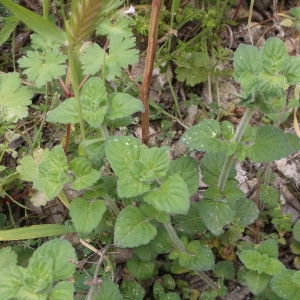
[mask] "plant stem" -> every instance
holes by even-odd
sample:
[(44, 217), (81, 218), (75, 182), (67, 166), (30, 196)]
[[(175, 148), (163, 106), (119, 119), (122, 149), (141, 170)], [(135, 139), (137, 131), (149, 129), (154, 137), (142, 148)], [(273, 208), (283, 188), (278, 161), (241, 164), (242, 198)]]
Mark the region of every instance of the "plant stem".
[(104, 198), (107, 203), (111, 208), (115, 215), (118, 216), (118, 215), (120, 212), (120, 211), (115, 202), (116, 201), (109, 196), (107, 195), (105, 196), (104, 197)]
[(179, 106), (178, 99), (175, 93), (171, 82), (170, 77), (167, 72), (166, 75), (166, 76), (170, 90), (175, 104), (175, 109), (176, 107), (177, 114), (180, 120), (182, 120), (182, 117)]
[[(254, 112), (254, 110), (249, 108), (248, 107), (245, 111), (243, 116), (236, 130), (235, 135), (231, 142), (233, 142), (237, 143), (241, 141), (243, 135)], [(228, 156), (227, 155), (223, 164), (218, 183), (218, 187), (223, 193), (225, 186), (230, 170), (234, 158), (234, 154)]]
[[(170, 237), (172, 241), (174, 246), (182, 252), (186, 252), (186, 249), (184, 245), (180, 239), (179, 238), (174, 228), (170, 222), (165, 224), (164, 225), (164, 226)], [(202, 271), (198, 271), (197, 273), (200, 278), (204, 281), (212, 288), (216, 290), (218, 290), (220, 287), (206, 274)]]

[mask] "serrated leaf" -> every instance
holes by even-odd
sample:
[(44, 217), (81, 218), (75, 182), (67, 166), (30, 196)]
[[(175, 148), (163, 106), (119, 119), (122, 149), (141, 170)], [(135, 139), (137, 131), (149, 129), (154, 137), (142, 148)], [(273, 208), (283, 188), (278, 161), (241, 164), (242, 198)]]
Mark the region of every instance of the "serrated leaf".
[(127, 263), (127, 267), (131, 274), (138, 280), (145, 280), (150, 278), (153, 277), (154, 269), (155, 269), (155, 265), (153, 261), (145, 261), (138, 259), (130, 259)]
[(215, 274), (223, 279), (234, 279), (235, 275), (235, 269), (234, 265), (232, 261), (219, 261), (215, 266), (213, 272), (214, 270), (214, 274)]
[(88, 234), (92, 232), (99, 224), (102, 219), (102, 217), (106, 210), (106, 206), (105, 201), (102, 200), (88, 201), (82, 198), (76, 198), (71, 201), (70, 207), (70, 215), (74, 224), (75, 229), (82, 234)]
[(62, 76), (66, 74), (66, 67), (65, 63), (67, 57), (63, 54), (57, 49), (49, 49), (45, 52), (27, 50), (26, 56), (24, 56), (18, 60), (19, 66), (25, 69), (23, 73), (27, 75), (27, 79), (35, 83), (38, 88), (42, 87), (47, 83)]
[(49, 300), (58, 300), (62, 299), (67, 300), (72, 300), (74, 296), (74, 283), (67, 281), (62, 281), (55, 284), (55, 285), (51, 290), (48, 296), (49, 298)]
[(26, 87), (21, 85), (22, 81), (19, 77), (19, 74), (15, 72), (12, 73), (0, 74), (0, 120), (1, 122), (5, 121), (14, 123), (23, 118), (27, 117), (28, 113), (28, 107), (31, 103), (31, 99), (34, 93)]
[(258, 215), (259, 211), (257, 206), (252, 200), (245, 198), (242, 197), (235, 202), (235, 209), (236, 213), (235, 214), (235, 218), (238, 219), (238, 222), (241, 226), (246, 227), (254, 222), (258, 217)]
[(198, 241), (193, 241), (188, 244), (186, 248), (186, 252), (180, 252), (179, 257), (179, 264), (183, 267), (185, 267), (191, 270), (198, 271), (203, 271), (212, 269), (214, 266), (214, 256), (212, 252), (209, 247), (205, 245), (200, 245), (202, 244)]
[(136, 112), (140, 111), (144, 111), (144, 107), (141, 101), (140, 100), (133, 97), (130, 94), (126, 93), (113, 93), (109, 98), (108, 103), (109, 101), (109, 108), (106, 117), (111, 120), (113, 120), (126, 117), (131, 115)]
[(257, 249), (261, 254), (267, 254), (269, 258), (270, 257), (277, 258), (279, 253), (278, 247), (278, 243), (274, 240), (273, 239), (269, 239), (262, 242)]
[(293, 270), (282, 270), (282, 271), (275, 275), (272, 279), (270, 283), (270, 286), (273, 291), (280, 297), (284, 299), (292, 300), (296, 300), (300, 298), (300, 284), (299, 280), (295, 281), (293, 279), (296, 273), (299, 277), (299, 271), (297, 272)]
[(245, 146), (247, 153), (249, 158), (255, 162), (271, 162), (282, 158), (287, 156), (292, 153), (293, 149), (289, 144), (286, 136), (282, 130), (271, 125), (267, 125), (258, 128), (256, 134), (255, 140), (252, 146)]
[(69, 181), (68, 172), (68, 167), (66, 157), (62, 147), (60, 145), (56, 145), (50, 152), (43, 162), (40, 163), (38, 167), (39, 171), (39, 176), (33, 180), (34, 186), (39, 190), (44, 192), (49, 199), (53, 199), (60, 191), (66, 182), (67, 183)]
[(90, 161), (84, 158), (74, 158), (70, 163), (69, 167), (76, 177), (73, 183), (72, 182), (72, 187), (77, 190), (82, 190), (90, 186), (99, 180), (101, 175), (100, 172), (92, 168), (92, 165)]
[(98, 72), (99, 72), (102, 67), (103, 69), (104, 62), (105, 64), (107, 54), (106, 53), (98, 44), (94, 43), (92, 44), (87, 46), (84, 50), (82, 54), (79, 59), (82, 65), (83, 73), (86, 75), (91, 74), (89, 75), (94, 75)]
[(15, 266), (17, 263), (17, 254), (13, 251), (11, 247), (5, 247), (1, 249), (0, 250), (0, 266), (1, 270), (3, 270), (8, 267), (13, 266)]
[(128, 206), (121, 211), (117, 218), (115, 226), (114, 241), (116, 245), (123, 248), (130, 247), (135, 247), (147, 244), (156, 236), (157, 232), (156, 227), (151, 224), (144, 216), (138, 208), (133, 206)]
[(192, 195), (197, 191), (199, 184), (199, 176), (198, 165), (196, 161), (196, 160), (191, 157), (187, 156), (174, 160), (171, 161), (170, 166), (168, 173), (171, 174), (179, 174), (184, 180), (186, 184), (189, 191), (189, 194)]
[(246, 282), (248, 287), (251, 292), (255, 295), (261, 294), (266, 288), (269, 282), (270, 278), (268, 275), (264, 274), (258, 274), (257, 272), (253, 271), (248, 271), (246, 275)]
[(33, 263), (37, 258), (47, 257), (51, 258), (53, 262), (52, 270), (48, 270), (52, 273), (54, 281), (63, 280), (71, 278), (74, 274), (76, 268), (76, 264), (70, 261), (76, 261), (77, 259), (75, 252), (75, 250), (69, 242), (65, 240), (58, 239), (54, 239), (45, 243), (38, 248), (33, 254), (30, 260), (29, 264)]
[(300, 61), (299, 57), (295, 56), (289, 56), (288, 60), (282, 73), (287, 79), (288, 84), (292, 85), (294, 84), (298, 84), (300, 81)]
[(46, 120), (49, 122), (55, 123), (66, 124), (72, 123), (74, 124), (78, 123), (78, 115), (77, 111), (75, 98), (70, 98), (62, 102), (54, 109), (48, 112)]
[(229, 204), (229, 203), (223, 201), (219, 201), (206, 199), (202, 199), (199, 204), (199, 213), (202, 220), (205, 225), (214, 235), (218, 236), (223, 233), (223, 227), (228, 224), (229, 224), (233, 221), (235, 216), (235, 212)]
[(193, 126), (186, 131), (180, 140), (190, 148), (195, 149), (199, 151), (206, 151), (215, 153), (224, 151), (225, 149), (224, 143), (220, 139), (221, 135), (219, 122), (215, 120), (205, 120)]
[(166, 180), (162, 182), (161, 186), (157, 189), (153, 190), (148, 193), (144, 195), (144, 200), (159, 210), (162, 211), (173, 214), (179, 213), (184, 214), (188, 212), (190, 202), (189, 199), (189, 193), (186, 185), (182, 178), (178, 174), (174, 174), (169, 176)]
[(25, 269), (19, 266), (11, 266), (9, 267), (1, 270), (0, 274), (1, 290), (1, 297), (4, 299), (15, 299), (19, 290), (24, 284), (23, 280), (24, 278), (24, 273)]
[(82, 113), (84, 120), (88, 122), (91, 127), (95, 128), (100, 128), (103, 122), (106, 113), (108, 108), (107, 99), (107, 94), (104, 82), (100, 78), (92, 77), (87, 81), (83, 87), (80, 97), (80, 101), (82, 106)]

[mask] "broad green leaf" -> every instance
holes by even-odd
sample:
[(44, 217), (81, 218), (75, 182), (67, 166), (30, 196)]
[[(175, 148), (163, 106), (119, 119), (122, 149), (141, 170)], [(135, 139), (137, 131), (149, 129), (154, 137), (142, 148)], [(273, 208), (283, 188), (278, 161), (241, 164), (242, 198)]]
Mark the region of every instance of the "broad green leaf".
[(0, 31), (0, 46), (6, 42), (11, 34), (15, 29), (17, 26), (19, 22), (20, 21), (16, 18), (14, 17), (9, 17), (5, 18), (5, 22)]
[(235, 216), (235, 212), (230, 205), (226, 202), (206, 199), (202, 199), (199, 204), (199, 213), (202, 220), (205, 225), (214, 235), (218, 236), (223, 233), (223, 227), (228, 224), (229, 224), (233, 221)]
[(228, 121), (227, 122), (226, 120), (221, 123), (221, 129), (222, 135), (225, 140), (231, 140), (234, 136), (235, 131), (234, 128), (233, 124)]
[(169, 175), (165, 181), (163, 181), (160, 187), (156, 189), (152, 190), (148, 193), (144, 195), (144, 200), (148, 203), (152, 205), (159, 210), (162, 211), (173, 214), (179, 213), (184, 214), (188, 212), (190, 202), (189, 199), (189, 193), (186, 185), (183, 179), (177, 174)]
[(295, 224), (294, 223), (293, 230), (293, 236), (296, 241), (300, 242), (300, 220), (299, 218)]
[(70, 207), (70, 215), (74, 224), (75, 229), (82, 234), (86, 234), (90, 233), (97, 227), (101, 220), (103, 215), (106, 210), (106, 206), (105, 201), (102, 200), (88, 201), (82, 198), (76, 198), (71, 201)]
[(48, 112), (46, 120), (49, 122), (55, 123), (66, 124), (72, 123), (74, 124), (78, 123), (78, 116), (75, 98), (70, 98), (62, 102), (54, 109)]
[(33, 254), (30, 260), (29, 265), (35, 262), (38, 258), (48, 257), (52, 259), (53, 263), (52, 270), (47, 271), (53, 275), (53, 281), (63, 280), (71, 278), (74, 274), (77, 265), (73, 262), (78, 260), (75, 253), (75, 250), (69, 242), (65, 240), (57, 239), (53, 239), (41, 245)]
[(73, 183), (72, 182), (72, 187), (77, 190), (82, 190), (92, 185), (99, 180), (101, 175), (99, 171), (93, 169), (90, 161), (84, 158), (78, 158), (75, 158), (71, 161), (69, 166), (71, 171), (73, 172), (76, 177)]
[(49, 300), (62, 300), (60, 299), (69, 300), (73, 300), (74, 298), (74, 283), (67, 281), (62, 281), (55, 284), (55, 285), (51, 290), (48, 296)]
[(248, 271), (246, 275), (246, 282), (249, 289), (254, 295), (258, 295), (262, 293), (266, 288), (270, 280), (270, 276), (269, 276), (265, 274), (258, 274), (257, 272), (253, 271)]
[(292, 153), (293, 149), (289, 144), (286, 136), (282, 130), (271, 125), (267, 125), (258, 128), (256, 134), (255, 140), (252, 146), (244, 146), (247, 152), (250, 159), (255, 162), (271, 162), (282, 158), (287, 156)]
[(151, 243), (153, 240), (148, 244), (146, 245), (142, 245), (134, 249), (134, 255), (138, 257), (140, 260), (145, 261), (154, 261), (156, 258), (158, 254), (151, 246)]
[(41, 163), (40, 163), (38, 167), (39, 171), (39, 176), (33, 180), (35, 188), (39, 190), (44, 192), (49, 199), (52, 199), (59, 194), (65, 183), (69, 181), (68, 173), (68, 169), (66, 157), (62, 147), (58, 145), (51, 150), (45, 160)]
[(191, 270), (198, 271), (202, 271), (211, 270), (214, 266), (214, 256), (212, 252), (208, 246), (204, 245), (202, 245), (198, 240), (197, 242), (196, 240), (189, 243), (186, 248), (186, 252), (180, 252), (179, 257), (179, 264), (183, 267), (185, 267)]
[(138, 282), (131, 280), (122, 280), (121, 287), (120, 285), (120, 290), (124, 298), (124, 300), (143, 300), (145, 296), (145, 291), (143, 287)]
[(131, 94), (125, 93), (113, 93), (109, 98), (108, 102), (109, 104), (109, 108), (106, 117), (111, 120), (113, 120), (123, 118), (131, 115), (136, 112), (140, 111), (144, 111), (144, 107), (141, 101), (141, 100), (135, 98), (130, 95)]
[(259, 189), (260, 194), (259, 196), (261, 201), (265, 204), (264, 205), (268, 206), (268, 208), (272, 209), (277, 207), (280, 197), (279, 191), (272, 186), (267, 186), (263, 184), (260, 185), (260, 191)]
[(189, 148), (198, 150), (199, 151), (206, 151), (215, 153), (224, 151), (225, 149), (224, 143), (220, 139), (221, 135), (219, 122), (215, 120), (205, 120), (193, 126), (186, 131), (182, 136), (181, 141), (189, 147)]
[(65, 34), (61, 29), (39, 15), (27, 9), (23, 6), (19, 5), (14, 2), (10, 0), (0, 0), (0, 3), (10, 10), (15, 16), (23, 22), (30, 28), (42, 36), (46, 39), (52, 40), (62, 45), (66, 43), (66, 38)]
[(278, 258), (279, 251), (278, 250), (278, 244), (275, 240), (271, 239), (269, 239), (262, 242), (257, 249), (261, 254), (266, 254), (269, 256), (267, 257)]
[(120, 292), (118, 287), (115, 283), (110, 280), (106, 278), (102, 278), (102, 282), (100, 287), (96, 288), (95, 291), (94, 295), (93, 300), (108, 300), (106, 299), (113, 300), (122, 300), (123, 298)]
[(66, 74), (66, 66), (65, 64), (67, 56), (63, 54), (57, 49), (49, 49), (45, 52), (27, 50), (26, 56), (24, 56), (18, 60), (19, 66), (24, 69), (22, 74), (26, 74), (28, 81), (34, 82), (37, 88), (43, 87), (47, 83), (52, 81)]
[(82, 54), (79, 58), (82, 64), (83, 72), (86, 75), (91, 74), (89, 75), (94, 75), (98, 72), (99, 72), (105, 63), (107, 54), (106, 53), (97, 43), (93, 43), (93, 44), (87, 46), (84, 50)]
[(273, 291), (279, 296), (283, 299), (292, 300), (298, 300), (300, 297), (300, 284), (299, 279), (295, 281), (296, 280), (293, 280), (296, 273), (299, 277), (299, 271), (297, 272), (293, 270), (282, 270), (282, 271), (276, 274), (272, 279), (270, 283), (270, 286)]
[(0, 287), (1, 295), (2, 299), (16, 299), (17, 294), (19, 290), (24, 284), (23, 280), (24, 278), (24, 273), (25, 269), (19, 266), (11, 266), (5, 269), (2, 268), (0, 274)]
[(258, 217), (258, 213), (259, 213), (257, 205), (251, 200), (243, 197), (241, 198), (235, 202), (235, 212), (236, 210), (235, 218), (238, 219), (238, 222), (241, 226), (246, 227), (254, 222)]
[(235, 275), (235, 269), (234, 265), (232, 261), (219, 261), (215, 266), (213, 272), (214, 270), (214, 274), (215, 274), (223, 279), (234, 279)]
[(129, 260), (126, 265), (130, 273), (139, 281), (148, 279), (153, 277), (154, 273), (155, 265), (153, 261), (145, 261), (138, 259), (133, 258)]
[(10, 241), (14, 240), (31, 239), (36, 238), (53, 236), (58, 235), (62, 235), (68, 233), (74, 232), (75, 231), (71, 227), (67, 227), (63, 225), (55, 224), (44, 224), (40, 225), (36, 225), (14, 229), (6, 230), (0, 230), (0, 241)]
[(164, 227), (163, 226), (159, 226), (157, 231), (157, 235), (155, 236), (153, 240), (151, 240), (149, 244), (153, 250), (154, 251), (159, 254), (163, 254), (168, 253), (174, 248), (173, 243), (168, 233)]
[(132, 137), (128, 137), (122, 136), (124, 137), (113, 137), (109, 138), (107, 142), (106, 141), (105, 152), (108, 160), (117, 176), (121, 176), (120, 174), (129, 169), (130, 169), (134, 162), (139, 160), (140, 150), (141, 141)]
[(5, 247), (1, 249), (0, 250), (0, 269), (3, 270), (8, 267), (13, 266), (15, 266), (17, 263), (17, 254), (13, 251), (11, 247)]
[(34, 93), (27, 87), (21, 85), (22, 81), (19, 77), (18, 73), (12, 72), (14, 73), (0, 74), (0, 120), (1, 122), (5, 121), (10, 122), (16, 122), (20, 119), (27, 117), (28, 113), (28, 107), (31, 103), (31, 99)]
[(287, 62), (283, 71), (282, 70), (282, 75), (284, 75), (286, 77), (288, 84), (292, 85), (297, 84), (300, 82), (300, 60), (298, 56), (289, 56)]
[[(280, 74), (276, 74), (274, 75), (266, 71), (262, 71), (258, 76), (259, 84), (260, 89), (264, 92), (266, 98), (270, 97), (283, 96), (284, 94), (284, 89), (287, 83), (287, 81), (286, 77)], [(262, 105), (259, 106), (260, 110)], [(270, 111), (265, 111), (268, 112)]]
[(138, 208), (133, 206), (128, 206), (121, 211), (117, 218), (115, 226), (115, 230), (114, 241), (116, 245), (123, 248), (128, 247), (135, 247), (149, 243), (156, 235), (157, 233), (156, 227), (151, 224), (144, 216)]
[(103, 122), (106, 113), (108, 108), (107, 99), (107, 95), (104, 82), (100, 78), (92, 77), (84, 85), (81, 93), (80, 100), (82, 107), (82, 112), (84, 120), (91, 126), (94, 128), (100, 128)]
[(288, 52), (283, 42), (278, 38), (269, 38), (265, 44), (264, 44), (261, 57), (263, 68), (267, 71), (274, 75), (276, 75), (280, 72), (281, 72), (283, 68), (285, 68), (287, 62)]
[(171, 161), (170, 167), (168, 173), (171, 174), (179, 174), (184, 180), (186, 184), (189, 191), (189, 194), (192, 195), (197, 192), (197, 191), (199, 184), (199, 174), (198, 165), (196, 161), (196, 160), (191, 157), (187, 156), (185, 156), (178, 159), (174, 160)]
[(201, 219), (199, 213), (199, 203), (192, 203), (190, 207), (189, 212), (185, 215), (175, 215), (174, 217), (175, 227), (178, 232), (180, 232), (180, 234), (187, 235), (192, 237), (196, 235), (196, 234), (200, 234), (206, 230), (206, 228)]
[(145, 203), (139, 206), (143, 214), (148, 217), (153, 218), (157, 221), (164, 224), (168, 223), (171, 221), (170, 216), (168, 213), (157, 210), (156, 208), (149, 204)]

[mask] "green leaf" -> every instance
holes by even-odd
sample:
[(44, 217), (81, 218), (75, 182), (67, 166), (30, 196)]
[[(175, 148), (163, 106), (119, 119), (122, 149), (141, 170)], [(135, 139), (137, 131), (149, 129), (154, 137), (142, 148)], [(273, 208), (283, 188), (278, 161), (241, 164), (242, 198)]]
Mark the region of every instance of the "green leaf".
[(206, 199), (202, 199), (199, 204), (199, 213), (202, 220), (205, 225), (214, 235), (218, 236), (223, 233), (223, 227), (228, 224), (229, 224), (233, 221), (235, 216), (235, 212), (229, 204), (229, 203), (223, 201), (219, 201)]
[(62, 300), (60, 299), (69, 300), (73, 300), (74, 294), (74, 283), (67, 281), (62, 281), (55, 284), (55, 285), (51, 290), (48, 296), (49, 298), (49, 300)]
[(122, 280), (121, 287), (120, 285), (120, 290), (123, 296), (124, 300), (143, 300), (145, 296), (145, 291), (144, 289), (138, 282), (130, 280)]
[(271, 209), (275, 208), (279, 205), (278, 204), (280, 197), (279, 191), (272, 186), (267, 186), (263, 184), (261, 184), (260, 187), (260, 194), (259, 196), (261, 201)]
[(261, 243), (257, 249), (261, 254), (266, 254), (269, 256), (267, 257), (277, 258), (279, 253), (278, 249), (278, 245), (276, 241), (272, 239), (268, 239)]
[(29, 265), (36, 261), (40, 258), (48, 257), (52, 259), (53, 263), (53, 267), (48, 271), (53, 277), (53, 281), (64, 280), (71, 278), (74, 274), (76, 268), (76, 264), (71, 261), (77, 261), (77, 256), (76, 258), (75, 250), (69, 242), (65, 240), (57, 239), (53, 239), (41, 245), (33, 254), (30, 260)]
[(20, 67), (26, 69), (22, 72), (27, 75), (27, 79), (35, 83), (37, 88), (39, 88), (59, 77), (65, 75), (66, 71), (66, 66), (65, 64), (67, 56), (62, 54), (58, 49), (49, 49), (44, 52), (27, 50), (26, 56), (22, 56), (18, 61)]
[(270, 276), (269, 276), (265, 274), (258, 274), (257, 272), (253, 271), (248, 271), (246, 275), (246, 282), (248, 287), (251, 292), (255, 295), (261, 294), (266, 288), (270, 280)]
[(62, 102), (54, 109), (48, 112), (46, 120), (53, 123), (68, 124), (72, 123), (74, 124), (78, 123), (78, 115), (77, 111), (75, 98), (69, 98)]
[(215, 153), (225, 151), (224, 145), (220, 139), (221, 135), (219, 122), (215, 120), (205, 120), (193, 126), (186, 131), (180, 140), (190, 148), (195, 149), (199, 151), (206, 151)]
[(282, 130), (271, 125), (267, 125), (258, 128), (256, 134), (255, 140), (252, 146), (245, 146), (248, 156), (252, 161), (257, 162), (271, 162), (282, 158), (287, 156), (292, 153), (293, 149), (289, 144), (286, 136)]
[(198, 165), (195, 159), (191, 157), (187, 156), (174, 160), (172, 160), (170, 166), (168, 173), (171, 174), (177, 174), (181, 176), (185, 182), (187, 186), (189, 193), (189, 195), (192, 195), (196, 193), (199, 185), (199, 176)]
[(111, 120), (113, 120), (126, 117), (131, 115), (136, 112), (140, 111), (144, 111), (144, 107), (141, 101), (141, 100), (135, 98), (129, 94), (127, 93), (113, 93), (109, 98), (108, 103), (109, 101), (109, 108), (106, 117)]
[(0, 33), (0, 46), (6, 42), (11, 34), (15, 29), (17, 26), (19, 22), (19, 21), (17, 18), (13, 17), (7, 17), (6, 19), (5, 17), (5, 21), (4, 25), (2, 25)]
[(50, 152), (43, 162), (40, 163), (38, 167), (39, 171), (39, 176), (33, 180), (35, 188), (39, 190), (44, 192), (49, 199), (52, 199), (57, 196), (63, 187), (65, 183), (69, 181), (68, 173), (68, 169), (66, 157), (62, 147), (60, 145), (56, 145)]
[(70, 215), (74, 224), (75, 229), (82, 234), (87, 234), (92, 232), (99, 224), (106, 210), (106, 206), (105, 201), (99, 200), (92, 201), (90, 202), (82, 198), (76, 198), (71, 201), (70, 207)]
[(82, 65), (83, 71), (84, 69), (84, 74), (89, 75), (87, 74), (94, 75), (102, 69), (104, 64), (105, 63), (107, 54), (106, 53), (97, 43), (93, 43), (93, 44), (88, 45), (84, 50), (82, 54), (79, 59)]
[(288, 84), (292, 85), (297, 84), (300, 82), (300, 61), (299, 57), (293, 56), (289, 56), (289, 57), (286, 64), (284, 69), (282, 72), (282, 74), (286, 77)]
[(192, 86), (199, 83), (207, 81), (208, 75), (208, 70), (210, 62), (209, 56), (204, 52), (191, 52), (193, 53), (188, 53), (183, 57), (178, 57), (176, 63), (177, 63), (177, 67), (175, 71), (178, 80), (182, 82), (186, 81), (186, 84)]
[(66, 37), (64, 32), (58, 27), (39, 15), (27, 9), (23, 6), (19, 5), (14, 2), (10, 0), (0, 0), (0, 3), (6, 7), (19, 19), (23, 22), (30, 28), (42, 36), (46, 39), (52, 40), (62, 45), (66, 43)]
[(23, 280), (24, 278), (24, 273), (25, 269), (19, 266), (14, 265), (9, 267), (5, 269), (2, 268), (0, 273), (0, 277), (1, 287), (0, 286), (1, 293), (1, 297), (4, 299), (12, 299), (16, 298), (17, 294), (20, 289), (24, 284)]
[(300, 242), (300, 220), (299, 218), (295, 224), (294, 223), (293, 230), (293, 236), (295, 240)]
[(117, 285), (109, 279), (103, 278), (102, 281), (101, 286), (95, 289), (96, 291), (93, 298), (95, 300), (108, 300), (106, 299), (113, 300), (122, 300), (123, 298), (121, 294)]
[(151, 261), (155, 260), (158, 254), (155, 250), (153, 250), (150, 243), (146, 245), (142, 245), (134, 249), (134, 253), (140, 260), (145, 261)]
[(226, 279), (234, 279), (235, 275), (235, 269), (234, 265), (232, 261), (221, 261), (217, 263), (214, 268), (214, 274), (216, 274), (219, 278), (220, 276), (223, 280)]
[(214, 256), (212, 252), (209, 247), (205, 245), (200, 245), (202, 244), (198, 241), (193, 241), (188, 244), (186, 248), (186, 252), (180, 252), (179, 257), (179, 264), (183, 267), (185, 267), (191, 270), (198, 271), (202, 271), (211, 270), (214, 266)]
[(235, 204), (235, 212), (236, 210), (235, 218), (238, 219), (238, 222), (241, 226), (246, 227), (254, 222), (258, 217), (258, 215), (259, 211), (257, 206), (252, 200), (242, 197), (242, 198), (236, 201)]
[(138, 208), (133, 206), (128, 206), (121, 211), (117, 218), (115, 226), (115, 230), (114, 241), (116, 245), (123, 248), (128, 247), (135, 247), (149, 243), (156, 235), (157, 233), (156, 227), (151, 224), (144, 216)]
[(153, 261), (149, 262), (150, 261), (145, 261), (138, 259), (130, 259), (126, 264), (129, 271), (137, 280), (145, 280), (150, 278), (153, 277), (153, 276), (155, 265)]
[(235, 131), (234, 128), (233, 124), (228, 121), (227, 122), (226, 120), (221, 123), (221, 129), (222, 135), (225, 140), (231, 140), (234, 136)]
[(93, 169), (90, 161), (84, 158), (74, 158), (70, 163), (70, 169), (74, 174), (76, 176), (75, 180), (72, 184), (72, 188), (76, 189), (77, 190), (82, 190), (92, 185), (99, 180), (101, 175), (99, 171)]
[(168, 253), (174, 248), (173, 243), (168, 233), (164, 227), (163, 226), (159, 226), (157, 231), (157, 235), (155, 236), (153, 240), (150, 241), (149, 245), (151, 246), (152, 250), (156, 252), (158, 254), (163, 254)]
[(31, 104), (31, 99), (33, 95), (32, 91), (27, 87), (21, 85), (22, 81), (19, 77), (19, 74), (15, 72), (12, 73), (0, 74), (0, 120), (1, 122), (5, 121), (10, 122), (16, 122), (20, 119), (27, 117), (28, 113), (28, 108), (27, 106)]
[(8, 267), (12, 266), (16, 266), (17, 262), (17, 254), (13, 251), (11, 247), (5, 247), (1, 249), (0, 250), (0, 266), (1, 270), (3, 270)]
[(80, 100), (82, 107), (82, 112), (84, 120), (88, 122), (88, 124), (94, 128), (100, 128), (103, 122), (106, 113), (108, 108), (107, 99), (107, 95), (104, 82), (100, 78), (92, 77), (84, 84), (83, 88), (81, 93)]
[(282, 271), (275, 275), (272, 279), (270, 283), (270, 286), (273, 291), (279, 296), (283, 299), (292, 300), (296, 300), (300, 298), (300, 288), (299, 275), (299, 271), (295, 272), (294, 270), (282, 270)]
[(190, 207), (189, 212), (185, 215), (175, 215), (174, 219), (175, 225), (176, 230), (182, 234), (187, 235), (192, 237), (205, 231), (207, 229), (206, 228), (201, 219), (199, 213), (199, 203), (192, 203)]
[(166, 180), (162, 182), (161, 186), (158, 189), (150, 191), (150, 192), (144, 195), (144, 200), (159, 210), (167, 212), (173, 214), (179, 213), (184, 214), (188, 212), (190, 202), (189, 199), (189, 193), (186, 185), (183, 179), (177, 174), (169, 175)]

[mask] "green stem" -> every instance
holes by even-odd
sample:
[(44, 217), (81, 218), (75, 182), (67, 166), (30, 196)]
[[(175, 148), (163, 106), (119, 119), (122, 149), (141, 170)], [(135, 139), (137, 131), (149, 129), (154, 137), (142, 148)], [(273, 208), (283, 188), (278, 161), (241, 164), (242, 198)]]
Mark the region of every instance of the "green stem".
[[(174, 246), (182, 252), (186, 252), (186, 249), (184, 245), (180, 239), (179, 238), (174, 228), (171, 223), (165, 223), (164, 226), (170, 237), (172, 241)], [(202, 271), (198, 271), (197, 274), (200, 278), (204, 281), (212, 288), (216, 290), (218, 290), (220, 287), (206, 274)]]
[[(243, 116), (236, 130), (235, 136), (234, 137), (232, 141), (236, 143), (240, 142), (244, 133), (253, 114), (254, 110), (249, 108), (248, 107), (245, 111)], [(220, 173), (220, 175), (218, 183), (218, 187), (223, 193), (225, 186), (235, 154), (234, 156), (234, 154), (231, 155), (226, 157), (225, 161), (224, 161), (222, 169)]]
[(166, 76), (170, 90), (174, 101), (177, 113), (180, 120), (182, 120), (182, 118), (179, 106), (178, 99), (175, 93), (171, 82), (170, 77), (167, 72), (166, 75)]
[(118, 216), (120, 212), (120, 211), (117, 205), (116, 204), (115, 200), (110, 197), (111, 196), (106, 195), (105, 197), (104, 195), (104, 198), (106, 202), (111, 208), (115, 215)]

